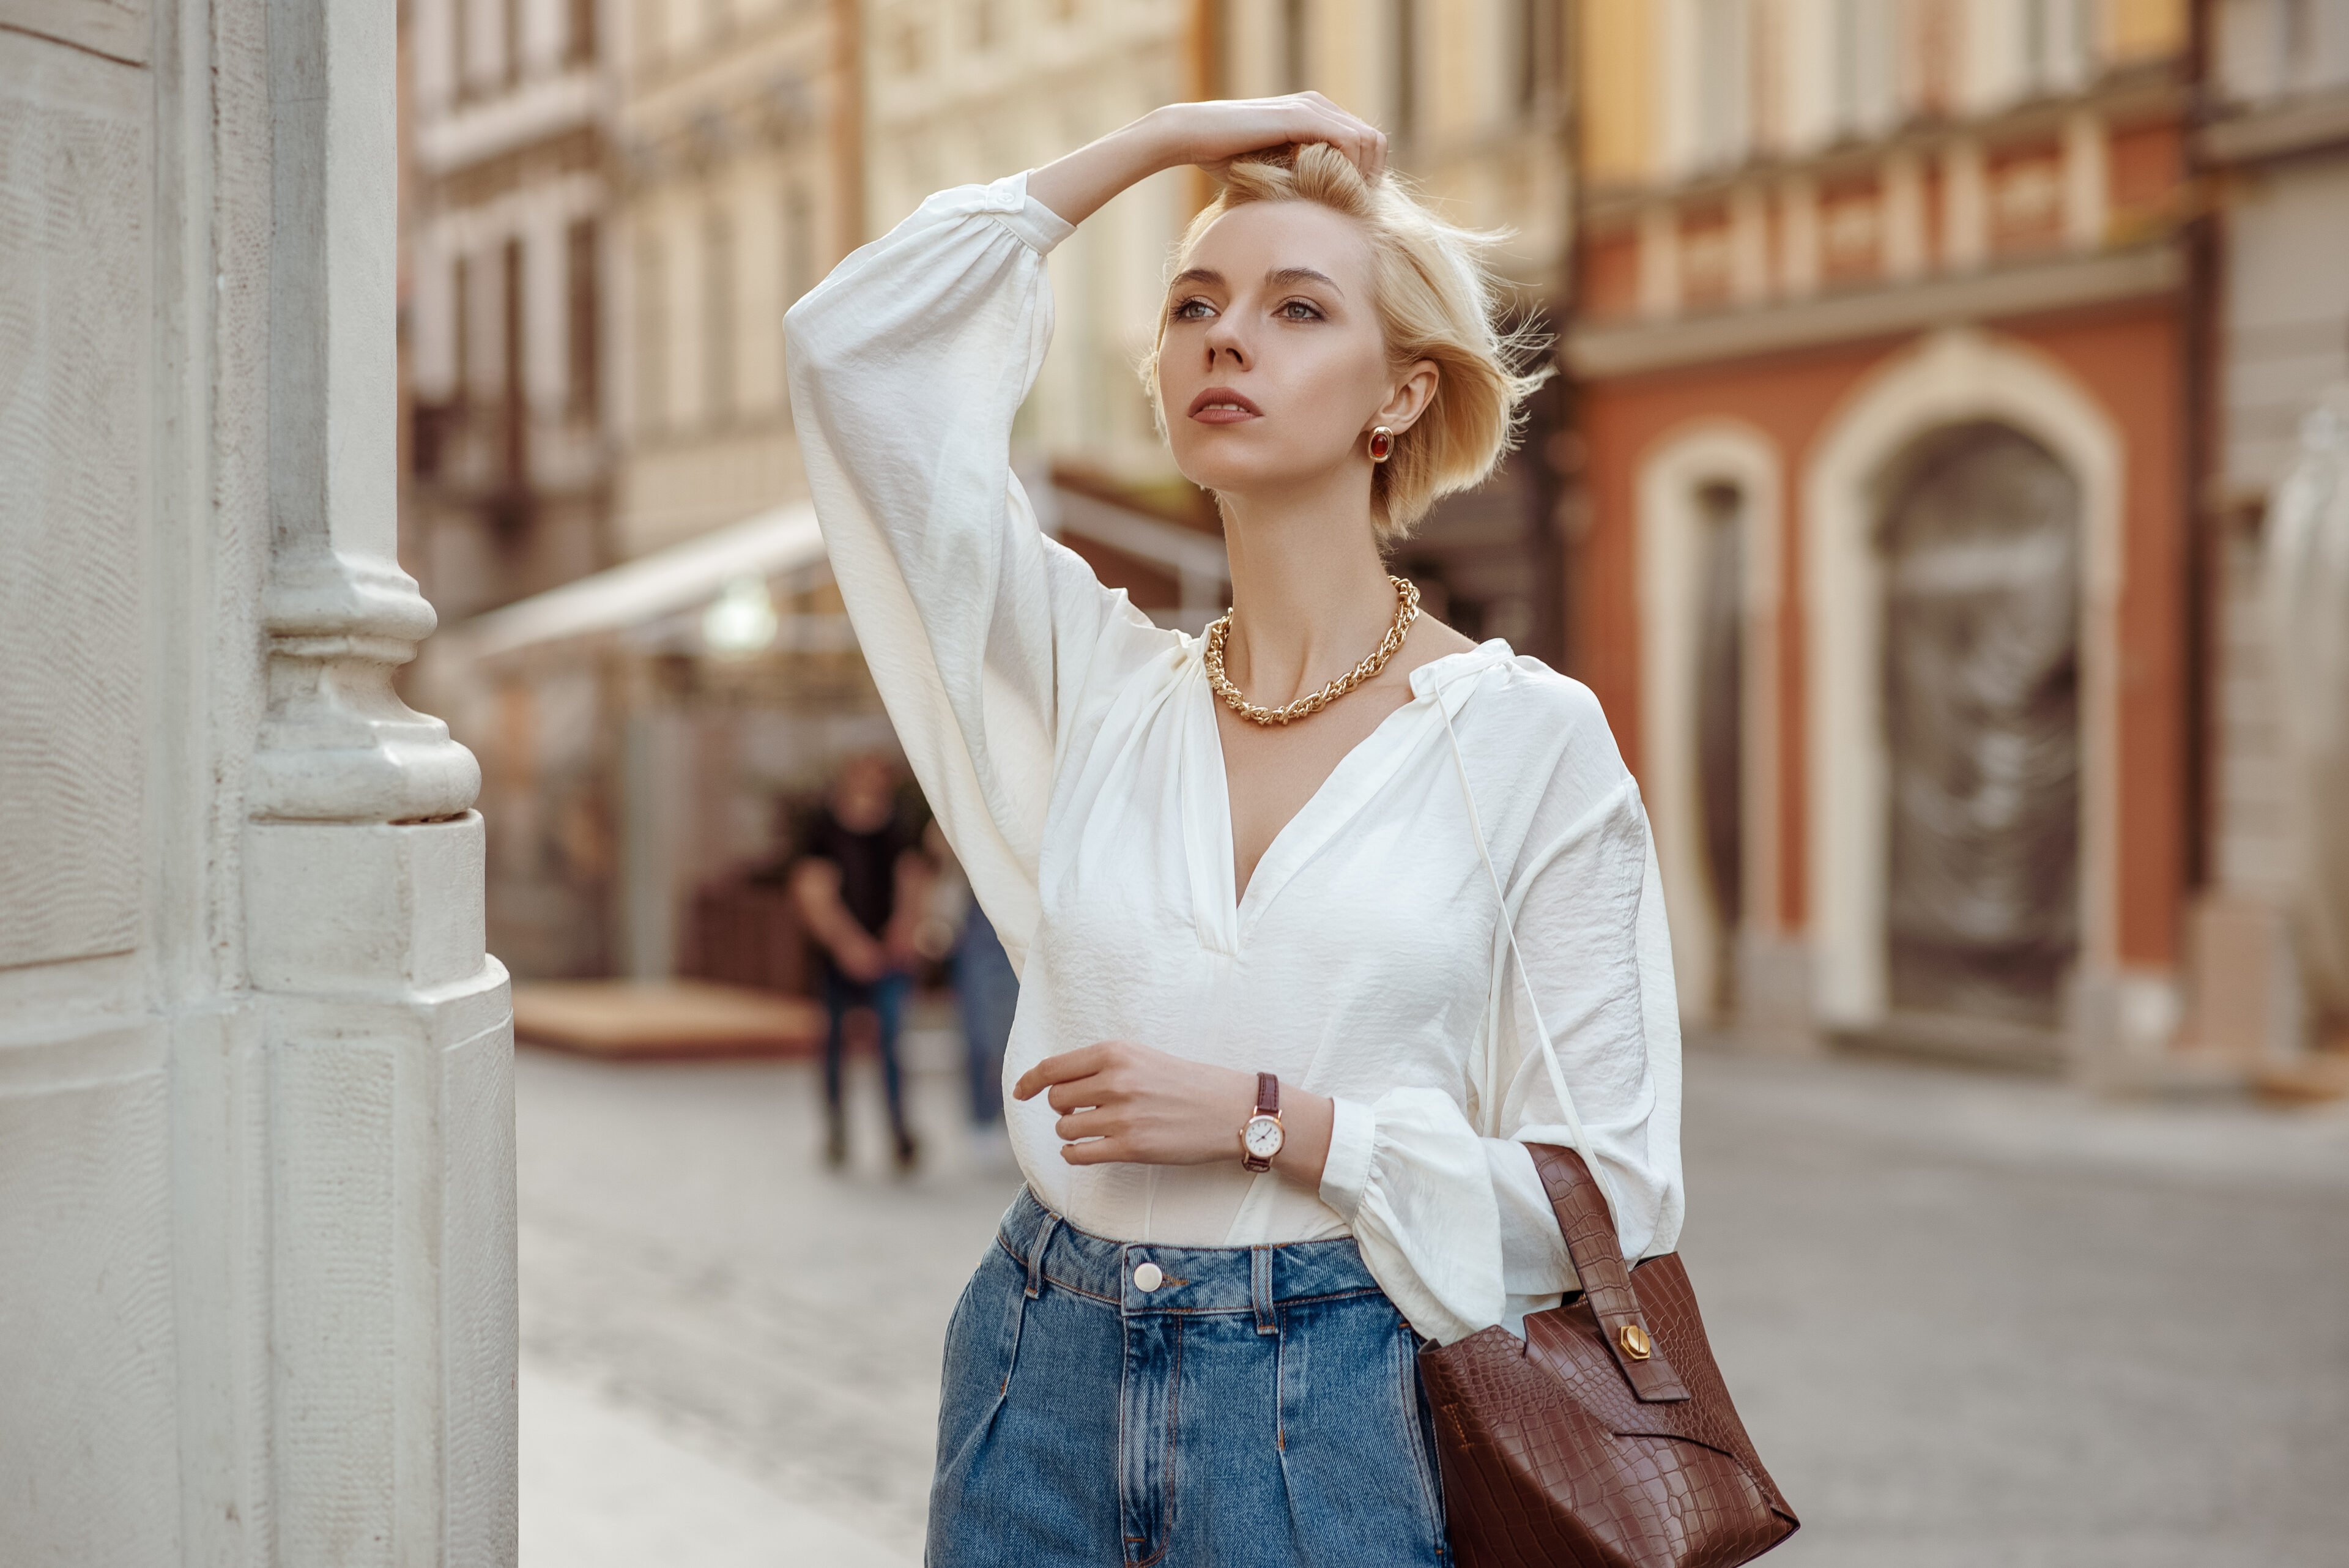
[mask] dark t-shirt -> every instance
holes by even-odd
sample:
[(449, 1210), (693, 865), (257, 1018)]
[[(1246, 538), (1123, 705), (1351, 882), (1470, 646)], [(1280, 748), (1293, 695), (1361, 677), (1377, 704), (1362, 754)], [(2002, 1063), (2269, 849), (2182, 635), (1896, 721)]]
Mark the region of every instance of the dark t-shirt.
[(872, 937), (880, 938), (895, 910), (895, 867), (902, 855), (916, 846), (916, 838), (901, 811), (881, 828), (870, 833), (854, 833), (840, 824), (828, 806), (818, 809), (811, 820), (803, 852), (806, 858), (828, 860), (841, 871), (841, 899), (851, 915)]

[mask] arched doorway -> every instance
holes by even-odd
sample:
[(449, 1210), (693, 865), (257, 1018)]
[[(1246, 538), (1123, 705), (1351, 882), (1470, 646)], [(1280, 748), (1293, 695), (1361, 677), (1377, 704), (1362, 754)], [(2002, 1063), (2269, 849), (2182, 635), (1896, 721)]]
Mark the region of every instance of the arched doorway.
[(2046, 447), (2002, 421), (1975, 421), (1941, 427), (1917, 440), (1887, 471), (1880, 527), (1886, 819), (1885, 945), (1892, 1025), (1959, 1018), (2050, 1032), (2060, 1023), (2062, 984), (2079, 950), (2081, 504), (2079, 483)]
[[(1926, 492), (1946, 498), (1975, 493), (1971, 464), (2051, 462), (2070, 487), (2071, 543), (2059, 562), (2071, 576), (2074, 661), (2074, 852), (2068, 858), (2074, 974), (2067, 1025), (2079, 1028), (2081, 1006), (2111, 1007), (2122, 983), (2116, 950), (2118, 735), (2117, 622), (2126, 470), (2121, 435), (2104, 409), (2056, 360), (2011, 338), (1962, 327), (1934, 333), (1891, 358), (1851, 389), (1810, 451), (1802, 476), (1806, 927), (1811, 947), (1814, 1014), (1825, 1031), (1869, 1034), (1932, 1016), (1908, 994), (1896, 1000), (1890, 971), (1894, 767), (1887, 709), (1894, 592), (1890, 545), (1932, 531), (1926, 519), (1889, 528), (1903, 500)], [(1962, 1029), (1902, 1032), (1932, 1049), (2053, 1064), (2064, 1039), (2038, 1023), (2003, 1029), (1977, 1012)], [(1992, 426), (2038, 454), (1969, 458), (1965, 431)], [(2002, 1014), (2013, 1023), (2048, 1015), (2044, 986), (2032, 1004)], [(1947, 568), (1996, 556), (1957, 551)], [(1911, 580), (1930, 578), (1938, 568), (1918, 566)], [(2009, 640), (1991, 634), (1992, 652)]]
[[(1774, 680), (1777, 605), (1779, 465), (1775, 448), (1759, 431), (1730, 421), (1706, 421), (1676, 431), (1645, 455), (1640, 483), (1640, 684), (1638, 772), (1657, 840), (1682, 1015), (1691, 1023), (1751, 1023), (1754, 952), (1777, 941), (1776, 711)], [(1785, 988), (1774, 970), (1758, 989), (1774, 996)]]

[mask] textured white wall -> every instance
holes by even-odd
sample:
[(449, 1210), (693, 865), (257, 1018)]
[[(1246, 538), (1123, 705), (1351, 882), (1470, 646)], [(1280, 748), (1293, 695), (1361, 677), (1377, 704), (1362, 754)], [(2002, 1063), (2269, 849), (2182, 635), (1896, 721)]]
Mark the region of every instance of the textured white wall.
[(513, 1338), (511, 1023), (503, 971), (482, 952), (478, 770), (438, 722), (406, 710), (388, 681), (433, 621), (393, 557), (393, 10), (304, 0), (9, 0), (0, 32), (0, 1564), (495, 1564), (513, 1561)]

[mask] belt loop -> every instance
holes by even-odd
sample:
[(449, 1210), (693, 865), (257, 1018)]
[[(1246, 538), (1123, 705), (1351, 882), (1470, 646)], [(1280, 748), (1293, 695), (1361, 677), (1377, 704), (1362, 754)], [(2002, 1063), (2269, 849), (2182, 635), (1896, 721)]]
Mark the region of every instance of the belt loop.
[(1054, 1228), (1060, 1223), (1060, 1217), (1048, 1210), (1031, 1245), (1029, 1256), (1025, 1293), (1029, 1300), (1040, 1297), (1042, 1280), (1042, 1265), (1045, 1250)]
[(1273, 1293), (1273, 1247), (1257, 1246), (1251, 1249), (1251, 1291), (1256, 1317), (1257, 1332), (1260, 1334), (1272, 1334), (1278, 1332), (1274, 1314)]

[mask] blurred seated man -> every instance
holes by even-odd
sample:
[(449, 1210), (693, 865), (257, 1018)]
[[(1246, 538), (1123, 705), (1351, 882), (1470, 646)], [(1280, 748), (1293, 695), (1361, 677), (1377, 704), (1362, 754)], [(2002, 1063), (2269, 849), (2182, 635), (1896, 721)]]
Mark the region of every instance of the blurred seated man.
[(802, 918), (818, 945), (829, 1026), (824, 1057), (828, 1122), (826, 1163), (838, 1168), (848, 1158), (843, 1096), (843, 1062), (851, 1017), (870, 1017), (875, 1029), (898, 1170), (911, 1171), (918, 1152), (906, 1124), (898, 1047), (902, 1017), (918, 958), (914, 935), (926, 907), (930, 867), (918, 848), (919, 830), (897, 807), (893, 766), (880, 755), (864, 754), (847, 760), (830, 786), (824, 807), (816, 814), (791, 877), (791, 892)]

